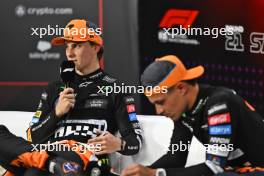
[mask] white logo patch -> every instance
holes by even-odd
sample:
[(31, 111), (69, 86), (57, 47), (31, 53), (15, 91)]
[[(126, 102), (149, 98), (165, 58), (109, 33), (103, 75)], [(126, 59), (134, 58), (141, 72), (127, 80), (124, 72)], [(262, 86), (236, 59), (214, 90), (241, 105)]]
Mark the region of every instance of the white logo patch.
[(208, 110), (208, 115), (210, 115), (218, 111), (225, 109), (227, 109), (227, 105), (225, 104), (219, 104), (221, 105), (216, 105), (212, 107)]

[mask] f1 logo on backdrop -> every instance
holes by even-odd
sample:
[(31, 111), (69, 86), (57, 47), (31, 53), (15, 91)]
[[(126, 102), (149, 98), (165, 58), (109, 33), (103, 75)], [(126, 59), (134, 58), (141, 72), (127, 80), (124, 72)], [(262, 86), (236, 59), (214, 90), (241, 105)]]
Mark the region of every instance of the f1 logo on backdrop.
[(160, 25), (158, 25), (162, 28), (170, 28), (174, 26), (181, 25), (183, 26), (181, 27), (187, 28), (191, 26), (196, 18), (199, 12), (198, 10), (191, 10), (173, 9), (169, 9), (164, 15), (160, 22)]

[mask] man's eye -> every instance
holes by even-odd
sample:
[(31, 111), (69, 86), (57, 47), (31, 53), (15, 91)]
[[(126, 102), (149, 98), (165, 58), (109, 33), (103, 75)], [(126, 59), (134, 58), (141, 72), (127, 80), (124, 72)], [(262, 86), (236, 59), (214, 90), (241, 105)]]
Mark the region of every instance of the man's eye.
[(78, 46), (76, 47), (81, 47), (83, 45), (80, 43), (76, 45)]
[(70, 44), (66, 44), (65, 49), (70, 48), (68, 47), (74, 48), (78, 48), (82, 46), (82, 44), (80, 43), (74, 43)]
[(65, 47), (65, 49), (69, 48), (69, 44), (66, 44)]
[(78, 45), (79, 44), (72, 44), (72, 48), (76, 48)]

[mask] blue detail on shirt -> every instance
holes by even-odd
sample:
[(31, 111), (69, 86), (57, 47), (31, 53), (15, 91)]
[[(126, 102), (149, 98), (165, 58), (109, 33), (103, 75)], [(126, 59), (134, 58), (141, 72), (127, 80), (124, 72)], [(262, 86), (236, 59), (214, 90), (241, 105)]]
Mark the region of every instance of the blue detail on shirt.
[(209, 129), (209, 134), (212, 135), (231, 135), (232, 133), (231, 129), (231, 125), (220, 125), (218, 126), (210, 126)]

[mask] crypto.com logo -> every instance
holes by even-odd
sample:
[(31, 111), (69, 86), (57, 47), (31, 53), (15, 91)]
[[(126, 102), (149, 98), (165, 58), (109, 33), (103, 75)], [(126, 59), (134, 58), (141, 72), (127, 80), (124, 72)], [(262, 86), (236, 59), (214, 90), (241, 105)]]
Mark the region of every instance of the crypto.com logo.
[(160, 25), (158, 25), (162, 28), (170, 28), (174, 26), (181, 25), (185, 28), (191, 27), (191, 26), (196, 18), (199, 12), (198, 10), (191, 10), (173, 9), (169, 9), (165, 14), (160, 22)]
[(26, 7), (22, 5), (18, 5), (15, 9), (15, 14), (19, 17), (23, 17), (26, 13)]

